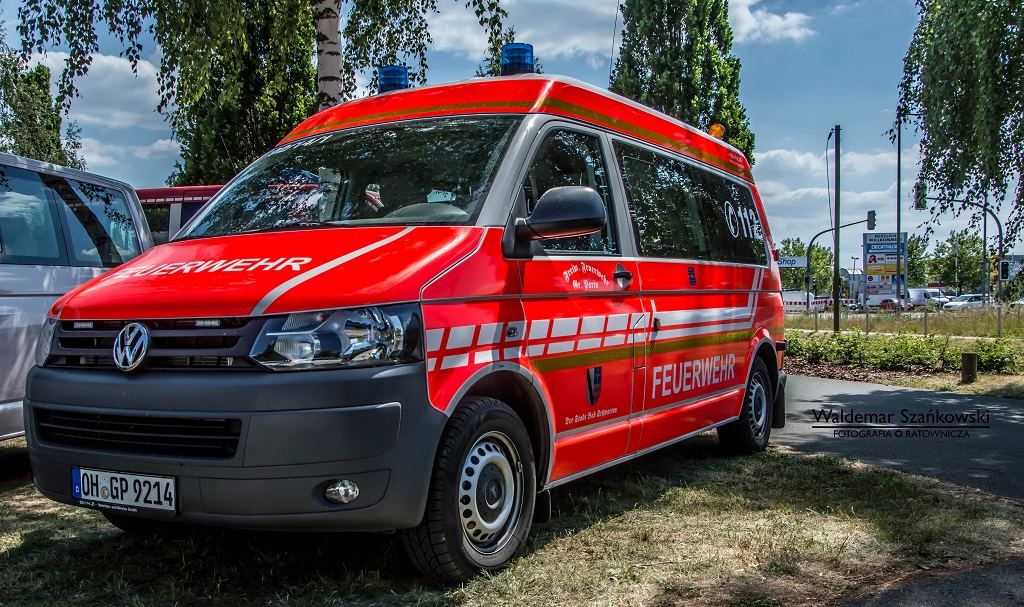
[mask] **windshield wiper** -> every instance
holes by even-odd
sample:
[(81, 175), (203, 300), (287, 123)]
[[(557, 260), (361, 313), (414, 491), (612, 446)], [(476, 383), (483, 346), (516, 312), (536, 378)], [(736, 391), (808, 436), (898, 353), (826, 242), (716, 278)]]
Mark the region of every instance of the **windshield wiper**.
[(282, 223), (272, 226), (257, 228), (236, 232), (236, 234), (261, 233), (279, 231), (293, 229), (329, 227), (336, 227), (340, 224), (334, 222), (322, 221), (296, 220)]

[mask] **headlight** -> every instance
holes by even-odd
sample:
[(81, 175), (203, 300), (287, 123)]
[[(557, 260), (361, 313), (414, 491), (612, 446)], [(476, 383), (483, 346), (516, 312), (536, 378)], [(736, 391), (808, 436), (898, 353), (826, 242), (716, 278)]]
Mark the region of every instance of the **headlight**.
[(48, 316), (42, 327), (35, 349), (35, 364), (40, 367), (44, 366), (49, 356), (56, 327), (58, 323), (57, 319)]
[(418, 305), (407, 304), (382, 307), (370, 307), (332, 311), (299, 313), (267, 320), (250, 353), (251, 359), (265, 367), (276, 371), (348, 367), (360, 367), (402, 363), (422, 360), (422, 327)]

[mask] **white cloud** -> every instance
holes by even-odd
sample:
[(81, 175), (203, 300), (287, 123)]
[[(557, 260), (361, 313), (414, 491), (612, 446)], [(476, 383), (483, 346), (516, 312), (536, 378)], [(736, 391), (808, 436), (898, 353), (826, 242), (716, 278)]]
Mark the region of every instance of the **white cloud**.
[(807, 26), (811, 19), (808, 14), (796, 12), (789, 12), (782, 14), (774, 14), (763, 8), (753, 8), (761, 0), (732, 0), (729, 5), (729, 19), (736, 43), (755, 42), (772, 42), (782, 40), (800, 41), (817, 33)]
[(148, 160), (150, 159), (173, 158), (179, 156), (182, 148), (179, 143), (171, 139), (160, 139), (146, 146), (133, 146), (132, 151), (133, 155), (139, 158)]
[(117, 158), (123, 155), (123, 146), (112, 145), (93, 138), (83, 138), (80, 140), (81, 146), (81, 153), (89, 169), (94, 171), (106, 167), (116, 166), (121, 163)]
[[(826, 180), (826, 170), (830, 175), (833, 170), (834, 157), (831, 151), (816, 153), (806, 151), (785, 149), (774, 149), (756, 153), (755, 175), (760, 179), (771, 180), (785, 176), (797, 178), (801, 177), (816, 182)], [(895, 177), (896, 161), (896, 150), (891, 151), (859, 152), (843, 152), (841, 160), (841, 171), (844, 176), (884, 175), (890, 173)], [(916, 150), (904, 152), (903, 160), (904, 170), (912, 171), (918, 157)]]
[[(501, 6), (510, 13), (505, 25), (515, 26), (518, 41), (532, 43), (539, 59), (579, 57), (585, 58), (592, 67), (606, 65), (612, 48), (612, 29), (616, 8), (613, 2), (594, 2), (590, 0), (506, 0)], [(453, 52), (474, 60), (482, 60), (486, 47), (486, 35), (473, 14), (458, 3), (448, 6), (442, 5), (439, 13), (430, 17), (430, 30), (434, 41), (433, 50)], [(618, 22), (620, 33), (622, 23)]]
[[(98, 54), (93, 59), (87, 75), (76, 79), (79, 96), (72, 100), (69, 117), (84, 126), (96, 125), (114, 129), (138, 129), (169, 130), (161, 115), (155, 111), (159, 101), (157, 78), (158, 69), (156, 65), (144, 60), (137, 64), (137, 75), (133, 73), (129, 60), (120, 57)], [(55, 82), (63, 69), (69, 54), (61, 52), (32, 55), (32, 64), (41, 63), (50, 68)]]
[(180, 143), (170, 139), (159, 139), (147, 145), (121, 145), (106, 143), (94, 138), (82, 138), (81, 142), (82, 146), (81, 152), (89, 169), (94, 170), (118, 166), (127, 159), (140, 159), (144, 160), (165, 159), (176, 159), (180, 153)]

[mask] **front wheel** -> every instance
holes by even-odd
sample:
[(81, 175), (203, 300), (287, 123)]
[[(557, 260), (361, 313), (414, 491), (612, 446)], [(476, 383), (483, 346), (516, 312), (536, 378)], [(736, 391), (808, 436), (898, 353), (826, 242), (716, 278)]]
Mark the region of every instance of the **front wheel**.
[(520, 419), (510, 407), (496, 399), (472, 397), (462, 403), (452, 416), (442, 436), (433, 469), (424, 518), (418, 526), (401, 532), (402, 543), (414, 564), (424, 573), (451, 582), (464, 582), (480, 571), (494, 571), (505, 567), (523, 546), (530, 529), (536, 497), (536, 473), (529, 437)]
[(763, 360), (755, 357), (743, 396), (742, 408), (738, 419), (718, 428), (719, 443), (728, 451), (740, 454), (749, 454), (764, 450), (768, 445), (771, 429), (772, 412), (774, 391), (771, 385), (768, 369)]

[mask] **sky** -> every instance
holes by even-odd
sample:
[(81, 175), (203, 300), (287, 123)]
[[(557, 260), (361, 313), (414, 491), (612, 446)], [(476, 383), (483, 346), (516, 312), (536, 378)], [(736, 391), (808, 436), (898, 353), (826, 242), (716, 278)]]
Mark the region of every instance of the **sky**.
[[(733, 54), (742, 61), (740, 95), (756, 138), (754, 175), (775, 244), (799, 236), (806, 244), (815, 233), (831, 227), (833, 155), (828, 136), (834, 125), (841, 125), (841, 224), (865, 219), (868, 209), (877, 211), (878, 232), (896, 231), (896, 149), (886, 134), (892, 127), (904, 57), (919, 18), (913, 0), (730, 0), (730, 22), (734, 36)], [(71, 106), (70, 116), (82, 129), (82, 151), (89, 169), (140, 187), (162, 187), (178, 158), (178, 146), (162, 116), (156, 113), (158, 49), (150, 43), (135, 75), (114, 41), (101, 41), (101, 55), (95, 56), (88, 76), (79, 80), (81, 95)], [(546, 73), (567, 75), (603, 87), (608, 85), (610, 60), (622, 40), (616, 0), (501, 0), (519, 41), (532, 43)], [(428, 54), (430, 84), (470, 78), (482, 59), (486, 36), (462, 1), (438, 1), (440, 12), (429, 19), (433, 44)], [(923, 235), (926, 214), (912, 210), (912, 192), (918, 158), (917, 139), (911, 127), (904, 130), (902, 150), (902, 229)], [(840, 262), (844, 268), (862, 268), (862, 225), (841, 231)], [(9, 46), (19, 45), (15, 28), (20, 0), (0, 0), (0, 17)], [(969, 222), (964, 218), (942, 217), (931, 240), (932, 246)], [(59, 72), (65, 56), (56, 48), (35, 58)], [(828, 234), (816, 242), (832, 246)]]

